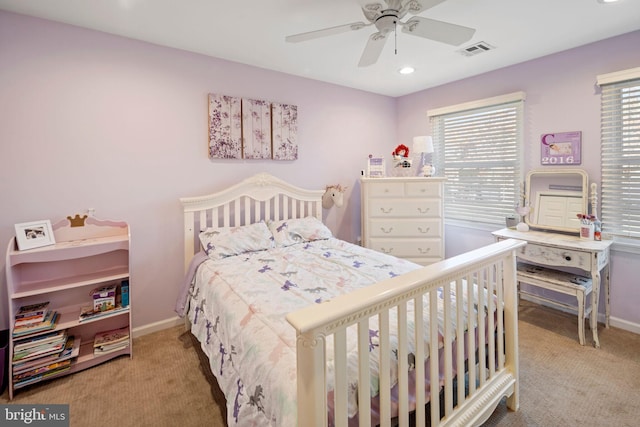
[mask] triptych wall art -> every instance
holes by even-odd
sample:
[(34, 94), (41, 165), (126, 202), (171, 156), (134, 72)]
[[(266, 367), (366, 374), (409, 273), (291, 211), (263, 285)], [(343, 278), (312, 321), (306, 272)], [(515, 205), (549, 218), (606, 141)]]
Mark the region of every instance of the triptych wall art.
[(297, 133), (297, 106), (260, 100), (248, 99), (224, 95), (209, 94), (209, 157), (213, 159), (255, 159), (296, 160), (298, 156)]

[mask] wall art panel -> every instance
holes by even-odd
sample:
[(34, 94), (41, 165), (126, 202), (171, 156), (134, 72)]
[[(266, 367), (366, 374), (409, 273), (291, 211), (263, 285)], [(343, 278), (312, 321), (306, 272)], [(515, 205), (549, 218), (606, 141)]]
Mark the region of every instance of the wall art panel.
[(246, 99), (242, 99), (242, 114), (243, 146), (243, 157), (246, 159), (272, 159), (271, 140), (271, 107), (269, 101)]
[(209, 157), (221, 159), (240, 159), (242, 156), (242, 123), (241, 98), (223, 95), (209, 94)]
[(297, 106), (293, 105), (277, 103), (272, 103), (272, 112), (273, 158), (276, 160), (296, 160), (298, 157), (297, 132)]

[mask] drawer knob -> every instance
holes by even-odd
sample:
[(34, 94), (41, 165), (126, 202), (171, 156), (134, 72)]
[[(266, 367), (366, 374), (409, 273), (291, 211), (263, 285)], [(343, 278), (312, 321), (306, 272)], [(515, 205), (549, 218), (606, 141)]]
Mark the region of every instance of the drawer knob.
[(428, 208), (418, 208), (419, 212), (424, 214), (429, 212), (430, 210), (430, 208), (426, 207)]
[(566, 261), (571, 261), (572, 257), (569, 255), (565, 254), (564, 257)]
[(427, 248), (426, 250), (422, 248), (418, 248), (419, 252), (422, 254), (426, 254), (430, 252), (430, 248)]
[(430, 231), (430, 227), (428, 227), (425, 229), (419, 226), (418, 229), (420, 233), (426, 234)]
[(385, 249), (387, 248), (380, 248), (380, 249), (383, 253), (390, 254), (392, 253), (393, 249), (394, 248)]
[(382, 213), (388, 214), (392, 212), (393, 208), (388, 208), (386, 209), (381, 207), (380, 209)]
[(380, 227), (380, 229), (383, 233), (390, 234), (393, 229), (393, 227), (391, 227), (387, 229), (386, 229), (382, 227)]

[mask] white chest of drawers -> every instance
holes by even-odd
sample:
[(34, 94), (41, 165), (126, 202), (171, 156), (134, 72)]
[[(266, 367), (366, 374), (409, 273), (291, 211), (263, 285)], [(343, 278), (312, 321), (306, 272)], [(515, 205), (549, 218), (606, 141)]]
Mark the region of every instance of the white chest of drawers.
[(442, 260), (444, 255), (443, 190), (445, 178), (423, 177), (391, 177), (387, 178), (361, 178), (362, 234), (362, 242), (363, 246), (421, 264), (426, 265)]

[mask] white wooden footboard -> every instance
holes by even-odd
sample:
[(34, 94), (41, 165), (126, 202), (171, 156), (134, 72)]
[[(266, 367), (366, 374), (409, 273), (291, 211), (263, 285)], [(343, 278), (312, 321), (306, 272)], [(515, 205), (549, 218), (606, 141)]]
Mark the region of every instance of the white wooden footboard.
[[(306, 426), (349, 425), (348, 408), (348, 387), (345, 344), (347, 328), (356, 326), (358, 331), (358, 410), (360, 426), (369, 426), (371, 409), (369, 342), (369, 318), (377, 316), (380, 330), (379, 402), (380, 426), (390, 426), (393, 417), (401, 427), (409, 425), (409, 413), (414, 412), (417, 426), (426, 425), (429, 417), (433, 426), (462, 426), (481, 425), (505, 395), (509, 409), (518, 410), (518, 347), (515, 249), (526, 244), (516, 240), (506, 240), (448, 259), (401, 276), (395, 277), (325, 303), (309, 307), (289, 314), (286, 319), (297, 330), (297, 362), (298, 424)], [(397, 355), (398, 364), (397, 401), (393, 402), (390, 377), (389, 324), (396, 316), (399, 331)], [(415, 346), (415, 367), (409, 368), (408, 337), (406, 323), (413, 323), (416, 342), (426, 332), (432, 337), (441, 336), (443, 342), (440, 346), (430, 345), (428, 355), (423, 346)], [(326, 340), (331, 335), (335, 344), (333, 405), (328, 405)], [(496, 297), (484, 299), (485, 292), (478, 292), (478, 302), (469, 297), (464, 304), (452, 304), (452, 294), (461, 295), (465, 289), (472, 296), (474, 283), (487, 290), (486, 294)], [(472, 315), (469, 325), (477, 325), (476, 331), (489, 331), (485, 333), (468, 333), (464, 328), (465, 311)], [(438, 327), (438, 295), (443, 299), (444, 320)], [(414, 304), (415, 319), (407, 319), (407, 304)], [(429, 331), (423, 330), (422, 317), (429, 312)], [(426, 385), (426, 378), (444, 378)], [(410, 378), (415, 378), (415, 389), (410, 388)], [(456, 366), (461, 367), (455, 377), (453, 372)], [(398, 407), (396, 419), (391, 408)], [(487, 309), (474, 310), (474, 304)], [(438, 372), (438, 365), (444, 366), (444, 372)], [(429, 400), (430, 412), (425, 409)], [(424, 397), (430, 392), (430, 399)]]

